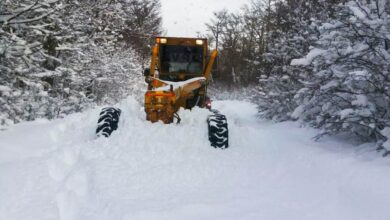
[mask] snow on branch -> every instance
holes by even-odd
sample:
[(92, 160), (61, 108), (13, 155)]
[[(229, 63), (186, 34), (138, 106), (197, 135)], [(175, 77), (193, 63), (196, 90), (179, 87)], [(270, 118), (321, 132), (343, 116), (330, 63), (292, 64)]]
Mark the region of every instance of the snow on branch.
[(363, 9), (361, 5), (357, 4), (357, 6), (349, 4), (348, 3), (348, 7), (353, 13), (356, 17), (363, 20), (364, 19), (368, 17), (369, 15), (366, 10)]
[(54, 4), (60, 0), (52, 0), (45, 2), (41, 2), (38, 0), (32, 4), (23, 8), (15, 10), (13, 13), (15, 13), (15, 14), (7, 16), (5, 15), (1, 15), (0, 18), (0, 22), (4, 22), (4, 25), (9, 24), (13, 24), (28, 23), (43, 19), (56, 11), (56, 10), (49, 11), (49, 12), (41, 16), (29, 19), (22, 20), (12, 21), (13, 20), (28, 12), (37, 10), (38, 9), (44, 7), (50, 7), (50, 4)]
[(39, 1), (37, 0), (35, 3), (23, 9), (22, 9), (14, 15), (12, 15), (12, 16), (8, 18), (3, 21), (0, 20), (0, 22), (4, 22), (5, 24), (10, 23), (8, 22), (16, 18), (29, 11), (34, 10), (34, 7), (37, 6)]
[(324, 54), (327, 51), (317, 48), (313, 48), (306, 56), (306, 57), (298, 59), (294, 59), (291, 61), (291, 65), (293, 66), (297, 66), (301, 65), (302, 66), (306, 66), (310, 65), (313, 60), (317, 57)]
[(9, 24), (14, 24), (29, 23), (33, 22), (38, 21), (48, 16), (56, 11), (57, 10), (52, 10), (40, 16), (34, 18), (21, 20), (17, 20), (10, 22), (7, 23)]

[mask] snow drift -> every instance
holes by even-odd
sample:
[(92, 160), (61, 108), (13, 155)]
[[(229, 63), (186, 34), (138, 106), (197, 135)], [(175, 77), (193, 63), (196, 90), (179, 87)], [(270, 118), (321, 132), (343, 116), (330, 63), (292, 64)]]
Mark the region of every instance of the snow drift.
[(390, 201), (388, 161), (380, 159), (367, 152), (363, 154), (334, 140), (325, 140), (321, 143), (313, 142), (311, 138), (317, 133), (311, 129), (300, 128), (294, 123), (273, 124), (255, 119), (256, 108), (253, 104), (237, 101), (222, 101), (214, 103), (215, 107), (228, 116), (230, 135), (230, 148), (223, 150), (210, 148), (207, 136), (206, 118), (209, 112), (203, 109), (184, 110), (179, 112), (183, 123), (166, 125), (159, 123), (153, 124), (145, 121), (142, 107), (132, 97), (118, 105), (123, 110), (118, 130), (109, 138), (95, 138), (95, 132), (99, 108), (53, 121), (42, 120), (18, 124), (0, 133), (0, 219), (40, 219), (82, 220), (119, 219), (123, 220), (152, 219), (304, 219), (371, 219), (382, 220), (390, 218), (386, 208)]

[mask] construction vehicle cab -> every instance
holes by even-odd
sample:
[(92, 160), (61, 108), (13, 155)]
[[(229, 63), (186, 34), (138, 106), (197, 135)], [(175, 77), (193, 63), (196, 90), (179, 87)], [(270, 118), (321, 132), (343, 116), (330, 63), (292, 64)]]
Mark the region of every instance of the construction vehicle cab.
[(206, 64), (207, 46), (207, 39), (195, 39), (173, 38), (156, 38), (156, 42), (159, 48), (158, 51), (158, 62), (157, 64), (159, 72), (159, 79), (174, 82), (187, 80), (191, 78), (197, 77), (201, 77)]

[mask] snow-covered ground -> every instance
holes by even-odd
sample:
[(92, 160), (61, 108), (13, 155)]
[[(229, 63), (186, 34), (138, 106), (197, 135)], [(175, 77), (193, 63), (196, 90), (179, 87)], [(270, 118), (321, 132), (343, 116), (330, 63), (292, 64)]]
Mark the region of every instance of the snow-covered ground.
[(118, 106), (123, 110), (119, 128), (109, 139), (103, 138), (96, 139), (94, 134), (99, 108), (59, 120), (51, 121), (42, 120), (18, 124), (0, 133), (0, 219), (44, 220), (49, 219), (72, 220), (153, 220), (214, 219), (319, 220), (389, 220), (390, 214), (387, 209), (390, 204), (390, 161), (379, 156), (363, 147), (358, 149), (336, 140), (327, 139), (317, 143), (312, 140), (316, 130), (300, 127), (295, 123), (282, 123), (276, 124), (257, 120), (255, 106), (247, 102), (233, 101), (220, 101), (213, 104), (228, 116), (230, 131), (230, 148), (223, 150), (210, 148), (207, 138), (206, 118), (209, 112), (202, 109), (180, 112), (182, 123), (166, 125), (159, 123), (152, 124), (145, 121), (142, 108), (134, 99), (130, 98)]

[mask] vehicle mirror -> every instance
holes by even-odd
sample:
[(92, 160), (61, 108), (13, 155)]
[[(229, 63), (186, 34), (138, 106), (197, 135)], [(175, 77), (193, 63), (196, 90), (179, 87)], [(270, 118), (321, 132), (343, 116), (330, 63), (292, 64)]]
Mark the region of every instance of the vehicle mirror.
[(143, 74), (145, 77), (150, 75), (150, 69), (148, 68), (146, 68), (143, 73)]

